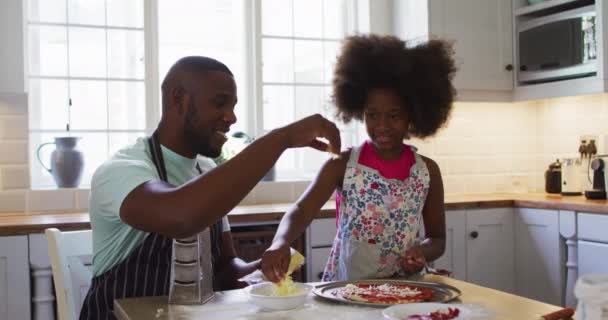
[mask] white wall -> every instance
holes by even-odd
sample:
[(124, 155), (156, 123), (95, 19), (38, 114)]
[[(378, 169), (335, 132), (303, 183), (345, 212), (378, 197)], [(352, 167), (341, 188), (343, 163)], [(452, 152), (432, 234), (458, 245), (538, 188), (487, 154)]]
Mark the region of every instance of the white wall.
[(24, 9), (25, 1), (21, 0), (2, 0), (0, 4), (0, 92), (9, 93), (21, 93), (25, 92), (24, 70), (24, 27)]
[(510, 192), (534, 190), (535, 167), (536, 161), (535, 154), (537, 133), (536, 128), (537, 108), (534, 103), (460, 103), (455, 103), (452, 115), (447, 127), (439, 132), (437, 136), (421, 141), (415, 140), (411, 142), (418, 147), (421, 154), (431, 157), (438, 163), (442, 172), (446, 192), (451, 193), (474, 192)]

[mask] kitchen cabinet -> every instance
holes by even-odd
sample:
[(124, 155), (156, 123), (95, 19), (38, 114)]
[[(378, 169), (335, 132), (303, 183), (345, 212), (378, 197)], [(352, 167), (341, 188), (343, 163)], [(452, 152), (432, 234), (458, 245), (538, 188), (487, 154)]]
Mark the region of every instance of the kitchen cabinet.
[(608, 274), (608, 244), (604, 243), (585, 241), (578, 241), (579, 265), (579, 276), (590, 274), (598, 274), (596, 273)]
[(306, 263), (305, 268), (308, 281), (320, 281), (336, 234), (336, 219), (332, 217), (333, 218), (325, 218), (315, 219), (308, 228), (306, 232), (307, 245), (306, 252)]
[(577, 217), (578, 227), (578, 275), (581, 276), (586, 274), (599, 273), (608, 274), (608, 233), (605, 231), (608, 230), (608, 215), (603, 215), (584, 213), (579, 213)]
[(466, 210), (455, 210), (446, 212), (446, 245), (444, 254), (432, 264), (435, 268), (448, 270), (452, 272), (452, 276), (456, 279), (462, 280), (466, 280)]
[(28, 254), (28, 241), (27, 236), (8, 236), (4, 237), (0, 237), (0, 319), (23, 320), (31, 320), (30, 299), (30, 282)]
[(466, 244), (467, 276), (467, 281), (480, 285), (511, 293), (515, 292), (514, 241), (514, 216), (513, 208), (497, 208), (493, 209), (483, 209), (467, 210), (466, 228), (467, 236)]
[(553, 210), (522, 208), (517, 208), (515, 218), (515, 286), (516, 294), (555, 305), (562, 305), (562, 289), (564, 285), (565, 271), (562, 267), (565, 260), (565, 253), (564, 244), (560, 241), (559, 220), (559, 211)]
[(307, 258), (308, 267), (307, 268), (307, 278), (309, 282), (321, 281), (326, 264), (331, 251), (331, 247), (321, 247), (317, 248), (311, 248), (311, 253), (309, 254), (309, 258)]
[(446, 249), (444, 255), (434, 262), (434, 267), (451, 270), (455, 278), (471, 282), (491, 288), (512, 293), (558, 305), (562, 304), (563, 287), (565, 286), (565, 247), (560, 235), (558, 210), (533, 209), (529, 208), (494, 208), (490, 209), (478, 209), (454, 210), (446, 212)]
[(454, 42), (455, 59), (458, 69), (454, 80), (454, 84), (458, 92), (457, 100), (466, 101), (511, 101), (513, 86), (513, 62), (512, 13), (511, 0), (430, 0), (424, 1), (418, 0), (394, 1), (394, 17), (395, 33), (398, 37), (408, 40), (430, 37), (437, 37), (449, 40)]

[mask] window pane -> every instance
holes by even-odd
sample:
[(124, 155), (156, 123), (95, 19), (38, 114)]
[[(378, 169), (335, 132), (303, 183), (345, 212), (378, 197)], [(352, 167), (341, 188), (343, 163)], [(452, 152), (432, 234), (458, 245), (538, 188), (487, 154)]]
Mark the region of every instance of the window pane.
[(342, 126), (341, 131), (341, 146), (342, 150), (345, 150), (350, 147), (353, 146), (358, 143), (357, 138), (357, 130), (356, 123), (353, 122), (352, 124), (344, 125)]
[(29, 17), (30, 21), (37, 22), (45, 22), (66, 23), (66, 0), (28, 0), (28, 9)]
[(68, 23), (75, 24), (98, 25), (105, 25), (105, 0), (68, 0)]
[(323, 12), (323, 0), (294, 0), (294, 36), (299, 37), (313, 37), (318, 38), (322, 37), (322, 30), (323, 24), (321, 23), (321, 19)]
[(144, 7), (143, 0), (107, 0), (107, 26), (113, 26), (142, 28), (144, 27), (144, 22), (143, 15)]
[(108, 83), (108, 104), (109, 128), (112, 130), (145, 130), (146, 121), (145, 104), (145, 88), (143, 82), (134, 82), (112, 81)]
[(114, 153), (123, 148), (136, 142), (137, 138), (145, 136), (144, 131), (136, 133), (130, 132), (122, 132), (114, 133), (116, 132), (109, 133), (109, 153), (108, 157), (111, 157)]
[(295, 57), (294, 61), (295, 77), (295, 81), (298, 83), (323, 83), (324, 72), (323, 67), (323, 44), (321, 41), (317, 41), (295, 40)]
[[(313, 178), (319, 170), (325, 161), (326, 161), (331, 157), (328, 153), (309, 148), (298, 149), (299, 155), (299, 167), (303, 169), (301, 178)], [(308, 175), (304, 174), (308, 172)]]
[(83, 153), (84, 157), (84, 165), (83, 176), (81, 182), (81, 186), (89, 186), (90, 184), (91, 178), (94, 172), (104, 161), (108, 159), (108, 135), (104, 132), (99, 133), (79, 132), (72, 132), (72, 136), (78, 136), (83, 138), (79, 142), (80, 149)]
[(134, 78), (143, 79), (144, 75), (144, 36), (143, 31), (121, 30), (108, 30), (108, 77), (113, 78)]
[(346, 34), (346, 30), (348, 30), (347, 7), (347, 3), (343, 0), (325, 0), (323, 4), (324, 6), (324, 10), (323, 27), (324, 25), (323, 36), (326, 38), (335, 39), (339, 39), (343, 38)]
[[(54, 137), (68, 136), (67, 132), (48, 133), (40, 132), (34, 132), (29, 134), (29, 151), (31, 182), (31, 186), (38, 188), (44, 188), (57, 187), (50, 173), (45, 169), (42, 166), (37, 159), (36, 150), (42, 144), (48, 142), (54, 142)], [(51, 154), (55, 148), (53, 145), (42, 147), (40, 154), (40, 158), (46, 167), (50, 169), (50, 160)]]
[(107, 110), (107, 90), (105, 81), (79, 80), (70, 82), (70, 92), (72, 103), (70, 110), (70, 126), (72, 130), (85, 129), (107, 129), (108, 125)]
[(244, 9), (245, 1), (239, 0), (159, 0), (159, 81), (163, 80), (168, 70), (179, 58), (192, 55), (201, 55), (215, 58), (227, 65), (234, 75), (238, 92), (238, 103), (235, 109), (238, 121), (231, 129), (236, 130), (245, 130), (247, 122), (247, 106), (252, 105), (247, 100), (247, 77), (254, 77), (246, 73), (246, 67), (254, 62), (245, 48), (245, 40), (250, 36), (250, 27), (245, 25), (245, 14)]
[(70, 63), (70, 76), (75, 77), (106, 77), (106, 58), (105, 35), (105, 30), (101, 29), (83, 28), (69, 28), (69, 33), (70, 49), (69, 55)]
[(29, 84), (29, 129), (41, 129), (64, 130), (69, 119), (68, 114), (69, 105), (68, 94), (68, 87), (67, 80), (34, 79), (30, 79)]
[(292, 17), (293, 17), (292, 0), (264, 0), (260, 1), (261, 5), (262, 19), (262, 35), (283, 36), (292, 36), (293, 34), (292, 28), (293, 24)]
[(294, 65), (293, 52), (293, 40), (275, 39), (263, 39), (263, 52), (262, 56), (263, 70), (263, 82), (278, 82), (289, 83), (293, 82), (293, 69)]
[(263, 114), (264, 130), (270, 130), (288, 124), (294, 120), (294, 105), (293, 86), (264, 86), (263, 91)]
[(67, 76), (67, 32), (65, 27), (43, 26), (30, 25), (28, 29), (29, 37), (29, 75), (56, 76)]
[(301, 119), (307, 116), (312, 115), (318, 113), (323, 114), (324, 106), (326, 102), (324, 92), (324, 88), (322, 87), (304, 86), (306, 87), (295, 87), (295, 120)]
[(297, 149), (288, 149), (283, 153), (275, 165), (276, 173), (277, 180), (291, 180), (295, 174), (297, 170), (296, 163), (296, 157)]
[(339, 42), (330, 41), (326, 41), (324, 44), (324, 67), (325, 73), (324, 77), (325, 83), (332, 83), (334, 74), (335, 66), (339, 52), (341, 46)]
[(351, 121), (349, 124), (344, 124), (341, 119), (336, 116), (336, 112), (337, 110), (332, 96), (333, 94), (333, 88), (330, 86), (326, 86), (324, 92), (324, 97), (325, 105), (324, 103), (323, 113), (325, 117), (336, 123), (336, 124), (340, 130), (351, 130), (352, 126), (359, 122), (356, 120)]

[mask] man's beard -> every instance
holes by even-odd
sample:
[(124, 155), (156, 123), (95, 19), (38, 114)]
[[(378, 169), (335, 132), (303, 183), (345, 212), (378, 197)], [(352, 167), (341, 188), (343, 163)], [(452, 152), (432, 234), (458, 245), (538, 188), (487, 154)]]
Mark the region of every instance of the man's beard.
[(194, 105), (194, 101), (191, 100), (187, 110), (186, 119), (184, 127), (184, 137), (191, 148), (196, 154), (211, 158), (215, 158), (219, 156), (221, 152), (221, 148), (213, 148), (208, 144), (209, 137), (206, 137), (202, 134), (201, 134), (196, 125), (199, 121), (200, 117)]

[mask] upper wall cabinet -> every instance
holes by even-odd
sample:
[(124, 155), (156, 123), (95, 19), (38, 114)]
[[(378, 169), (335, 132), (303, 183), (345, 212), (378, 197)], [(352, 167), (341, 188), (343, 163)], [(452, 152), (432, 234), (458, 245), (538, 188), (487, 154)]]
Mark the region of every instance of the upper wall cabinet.
[(512, 11), (511, 0), (429, 0), (425, 1), (417, 0), (394, 0), (394, 22), (395, 34), (402, 39), (425, 39), (429, 37), (437, 37), (449, 40), (454, 42), (455, 58), (458, 69), (455, 79), (455, 86), (458, 91), (458, 101), (512, 101), (513, 80)]
[(526, 0), (513, 0), (513, 10), (515, 70), (514, 100), (528, 100), (607, 92), (606, 73), (606, 39), (603, 30), (603, 22), (608, 15), (604, 1), (584, 0), (546, 0), (532, 5)]

